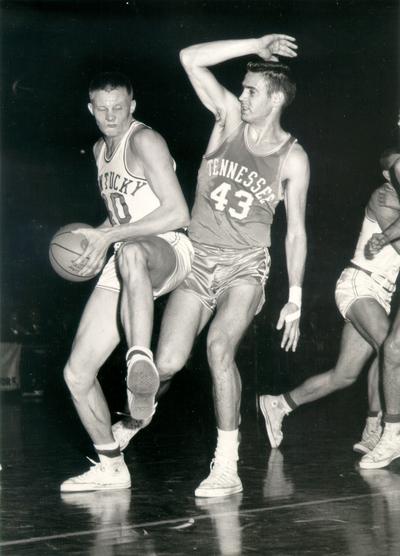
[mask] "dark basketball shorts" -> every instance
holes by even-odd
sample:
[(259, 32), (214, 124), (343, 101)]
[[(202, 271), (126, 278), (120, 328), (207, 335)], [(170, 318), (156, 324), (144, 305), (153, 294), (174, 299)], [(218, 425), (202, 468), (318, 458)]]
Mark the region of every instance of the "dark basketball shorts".
[(270, 256), (267, 248), (255, 248), (241, 249), (221, 248), (192, 242), (195, 254), (191, 271), (178, 288), (182, 291), (186, 291), (198, 297), (204, 306), (211, 311), (215, 310), (219, 297), (228, 290), (239, 285), (248, 284), (259, 285), (262, 291), (262, 297), (255, 313), (259, 313), (265, 301), (264, 287), (268, 277), (270, 266)]

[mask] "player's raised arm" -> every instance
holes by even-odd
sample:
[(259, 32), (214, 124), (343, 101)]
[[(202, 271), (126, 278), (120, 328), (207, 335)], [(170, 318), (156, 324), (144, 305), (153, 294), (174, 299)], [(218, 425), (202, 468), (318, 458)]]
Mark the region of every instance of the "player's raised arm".
[(202, 102), (215, 116), (218, 121), (225, 123), (225, 119), (230, 116), (238, 118), (240, 109), (238, 99), (224, 87), (220, 84), (208, 68), (225, 61), (242, 56), (254, 54), (265, 60), (277, 61), (277, 56), (295, 57), (297, 48), (294, 38), (286, 35), (276, 34), (270, 34), (257, 39), (253, 39), (218, 41), (194, 45), (182, 50), (180, 56), (182, 64), (197, 94)]
[(286, 180), (285, 199), (285, 205), (287, 216), (287, 231), (285, 244), (289, 285), (289, 300), (281, 311), (277, 327), (280, 330), (284, 325), (284, 330), (281, 347), (287, 351), (291, 349), (295, 351), (299, 338), (300, 331), (299, 327), (300, 319), (302, 286), (307, 250), (307, 242), (305, 224), (305, 216), (306, 200), (310, 174), (308, 156), (300, 146), (295, 146), (289, 156), (286, 162), (283, 176)]

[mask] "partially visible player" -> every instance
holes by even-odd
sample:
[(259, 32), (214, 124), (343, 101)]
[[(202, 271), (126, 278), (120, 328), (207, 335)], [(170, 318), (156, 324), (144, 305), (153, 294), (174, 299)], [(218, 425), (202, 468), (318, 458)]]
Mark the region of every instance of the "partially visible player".
[[(360, 468), (379, 468), (386, 467), (395, 459), (400, 457), (400, 310), (399, 308), (383, 348), (383, 389), (385, 402), (384, 429), (382, 436), (375, 448), (361, 459)], [(400, 218), (380, 234), (374, 234), (367, 247), (368, 253), (372, 260), (376, 260), (384, 250), (398, 242), (400, 237)], [(400, 151), (394, 149), (388, 152), (385, 160), (387, 170), (390, 174), (392, 181), (396, 186), (397, 191), (400, 192)], [(387, 202), (385, 197), (381, 197), (381, 203)]]
[(93, 147), (98, 170), (98, 185), (108, 212), (108, 218), (100, 228), (77, 230), (88, 238), (88, 247), (75, 263), (83, 265), (82, 274), (89, 274), (98, 269), (107, 249), (114, 244), (114, 252), (103, 270), (83, 313), (70, 355), (64, 371), (65, 379), (81, 421), (92, 440), (100, 461), (83, 474), (64, 481), (61, 486), (62, 492), (125, 488), (131, 487), (130, 475), (119, 446), (112, 433), (109, 409), (97, 377), (100, 368), (120, 341), (120, 321), (129, 347), (127, 355), (127, 379), (129, 408), (133, 417), (148, 418), (153, 410), (154, 398), (159, 386), (159, 379), (150, 348), (153, 322), (153, 298), (172, 290), (184, 279), (191, 267), (193, 249), (186, 235), (178, 230), (189, 223), (189, 213), (174, 168), (174, 163), (164, 139), (157, 132), (133, 118), (136, 103), (133, 98), (132, 85), (126, 77), (118, 73), (106, 73), (98, 76), (91, 82), (89, 92), (89, 108), (103, 136)]
[(367, 453), (375, 447), (381, 435), (381, 405), (378, 386), (379, 370), (379, 351), (388, 333), (390, 325), (389, 316), (391, 300), (400, 266), (400, 242), (386, 245), (373, 260), (368, 256), (367, 245), (372, 234), (381, 232), (400, 217), (400, 203), (386, 166), (386, 157), (381, 162), (384, 177), (388, 181), (373, 193), (366, 208), (365, 216), (354, 256), (349, 265), (341, 274), (336, 287), (336, 304), (345, 321), (338, 360), (334, 368), (324, 373), (313, 376), (292, 391), (278, 396), (265, 395), (260, 397), (260, 407), (264, 415), (268, 436), (272, 447), (278, 447), (282, 440), (282, 421), (285, 416), (302, 404), (316, 400), (352, 384), (373, 354), (376, 356), (369, 370), (369, 413), (361, 441), (354, 445), (354, 449), (362, 453)]
[[(371, 259), (380, 252), (383, 247), (400, 238), (400, 218), (398, 219), (383, 231), (374, 233), (366, 244), (366, 256)], [(381, 165), (384, 171), (388, 173), (391, 183), (395, 189), (399, 198), (400, 198), (400, 152), (396, 149), (389, 149), (384, 152), (381, 158)], [(381, 193), (380, 203), (383, 206), (389, 202), (386, 198), (384, 193)]]

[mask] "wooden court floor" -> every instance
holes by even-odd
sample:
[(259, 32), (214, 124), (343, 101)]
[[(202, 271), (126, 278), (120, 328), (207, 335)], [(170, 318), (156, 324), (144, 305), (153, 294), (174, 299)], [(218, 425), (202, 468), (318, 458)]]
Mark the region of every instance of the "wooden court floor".
[(193, 493), (196, 486), (207, 475), (214, 444), (213, 420), (198, 415), (186, 400), (179, 409), (174, 400), (162, 407), (148, 428), (140, 432), (124, 454), (132, 476), (133, 488), (119, 491), (59, 494), (59, 483), (67, 477), (85, 470), (89, 464), (85, 456), (93, 457), (93, 452), (68, 402), (22, 400), (19, 396), (2, 400), (1, 542), (1, 555), (42, 556), (53, 554), (104, 556), (130, 555), (149, 556), (225, 555), (322, 556), (328, 555), (393, 556), (400, 554), (400, 461), (383, 470), (361, 471), (357, 464), (359, 458), (351, 449), (360, 432), (360, 422), (353, 422), (351, 396), (332, 399), (312, 404), (291, 415), (285, 423), (285, 437), (280, 450), (271, 450), (254, 399), (247, 399), (243, 418), (239, 470), (245, 488), (242, 494), (220, 499), (196, 499)]

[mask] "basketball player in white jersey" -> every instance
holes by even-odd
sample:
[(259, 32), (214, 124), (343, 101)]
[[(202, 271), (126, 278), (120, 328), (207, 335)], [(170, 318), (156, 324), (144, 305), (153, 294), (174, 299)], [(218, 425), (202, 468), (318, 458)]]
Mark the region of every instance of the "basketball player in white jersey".
[[(400, 458), (400, 309), (398, 309), (392, 327), (383, 347), (383, 390), (385, 402), (384, 427), (383, 434), (374, 449), (363, 457), (360, 462), (360, 468), (370, 469), (386, 467), (395, 459)], [(391, 245), (396, 246), (400, 239), (400, 216), (392, 225), (379, 234), (374, 234), (368, 243), (367, 250), (369, 255), (374, 261), (387, 246)], [(390, 173), (392, 182), (396, 184), (398, 194), (400, 190), (400, 153), (398, 149), (393, 149), (388, 151), (383, 161), (386, 171)], [(387, 204), (387, 199), (382, 196), (380, 200), (381, 204)]]
[(313, 376), (292, 391), (279, 396), (264, 395), (260, 397), (260, 407), (264, 415), (268, 436), (272, 447), (278, 447), (283, 439), (282, 428), (282, 419), (298, 406), (321, 398), (333, 392), (351, 385), (356, 379), (369, 359), (375, 354), (369, 373), (369, 412), (361, 441), (354, 445), (354, 450), (366, 454), (376, 446), (382, 433), (381, 418), (381, 403), (379, 393), (379, 353), (390, 327), (389, 317), (391, 300), (400, 266), (400, 242), (388, 245), (373, 259), (368, 256), (367, 247), (372, 234), (380, 233), (400, 216), (400, 203), (383, 160), (381, 160), (384, 178), (388, 181), (373, 193), (366, 208), (364, 220), (354, 256), (349, 265), (341, 274), (336, 287), (336, 304), (345, 321), (338, 360), (334, 368), (324, 373)]
[(103, 270), (83, 313), (64, 375), (79, 417), (92, 440), (100, 461), (83, 474), (64, 481), (61, 486), (62, 492), (123, 488), (130, 488), (130, 475), (119, 446), (112, 433), (109, 409), (97, 377), (98, 371), (120, 341), (119, 320), (121, 323), (129, 349), (127, 355), (127, 388), (129, 407), (132, 417), (140, 419), (149, 417), (154, 408), (154, 396), (158, 389), (159, 379), (150, 349), (153, 321), (153, 298), (173, 290), (184, 278), (190, 269), (193, 256), (193, 249), (186, 235), (177, 230), (187, 225), (189, 221), (188, 210), (175, 173), (173, 160), (164, 139), (155, 131), (134, 119), (135, 102), (131, 84), (125, 76), (117, 73), (105, 73), (92, 80), (89, 91), (89, 108), (103, 136), (94, 146), (100, 193), (105, 202), (108, 214), (105, 224), (94, 230), (77, 230), (86, 236), (89, 244), (76, 263), (83, 265), (82, 275), (100, 269), (108, 248), (113, 245), (115, 250)]
[[(257, 39), (221, 41), (197, 45), (184, 49), (181, 53), (182, 64), (200, 100), (214, 115), (215, 123), (198, 175), (198, 185), (189, 233), (195, 249), (195, 257), (191, 273), (169, 300), (164, 314), (156, 360), (162, 382), (167, 382), (185, 365), (196, 337), (214, 315), (207, 337), (207, 353), (213, 381), (213, 392), (218, 434), (217, 445), (210, 475), (196, 488), (195, 495), (201, 497), (217, 497), (241, 492), (242, 484), (237, 472), (241, 391), (241, 381), (235, 358), (240, 341), (253, 318), (263, 305), (265, 284), (269, 270), (270, 228), (277, 204), (284, 199), (287, 215), (286, 251), (289, 282), (289, 297), (280, 314), (278, 329), (283, 328), (282, 348), (295, 351), (298, 342), (302, 284), (306, 254), (305, 208), (309, 177), (308, 157), (303, 149), (291, 135), (282, 129), (280, 121), (282, 110), (294, 99), (295, 87), (288, 67), (277, 62), (277, 56), (295, 57), (297, 48), (293, 38), (283, 35), (268, 35)], [(222, 62), (250, 54), (258, 55), (263, 61), (249, 64), (243, 82), (243, 91), (239, 99), (219, 83), (208, 68)]]

